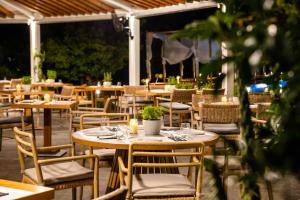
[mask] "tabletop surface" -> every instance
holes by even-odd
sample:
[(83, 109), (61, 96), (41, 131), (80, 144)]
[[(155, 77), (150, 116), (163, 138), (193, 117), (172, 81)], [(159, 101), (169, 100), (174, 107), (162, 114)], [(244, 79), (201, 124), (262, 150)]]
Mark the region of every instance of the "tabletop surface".
[[(0, 179), (0, 192), (3, 196), (0, 196), (0, 200), (5, 199), (20, 199), (18, 198), (25, 199), (36, 199), (53, 199), (54, 197), (54, 189), (35, 185), (22, 183), (18, 182)], [(7, 194), (5, 195), (2, 194)]]
[(48, 102), (37, 100), (24, 100), (17, 103), (12, 104), (11, 107), (16, 108), (41, 108), (58, 109), (67, 109), (72, 107), (76, 105), (78, 103), (75, 101), (52, 101)]
[(113, 91), (117, 90), (122, 91), (124, 90), (124, 87), (122, 86), (113, 85), (109, 87), (97, 86), (88, 86), (87, 89), (90, 90), (102, 90)]
[(150, 90), (136, 90), (136, 94), (140, 94), (151, 95), (171, 95), (172, 93), (171, 91), (160, 89), (152, 89)]
[[(217, 134), (211, 132), (192, 129), (181, 130), (177, 127), (166, 127), (162, 128), (159, 135), (153, 135), (149, 136), (144, 135), (144, 131), (141, 125), (140, 127), (139, 125), (138, 134), (129, 134), (129, 126), (123, 125), (118, 126), (105, 126), (77, 131), (72, 134), (73, 141), (76, 143), (80, 143), (84, 145), (101, 147), (105, 148), (128, 149), (128, 147), (131, 142), (138, 141), (155, 142), (159, 141), (164, 142), (196, 141), (200, 141), (207, 145), (215, 144), (219, 137)], [(117, 131), (113, 131), (113, 128), (118, 129)]]

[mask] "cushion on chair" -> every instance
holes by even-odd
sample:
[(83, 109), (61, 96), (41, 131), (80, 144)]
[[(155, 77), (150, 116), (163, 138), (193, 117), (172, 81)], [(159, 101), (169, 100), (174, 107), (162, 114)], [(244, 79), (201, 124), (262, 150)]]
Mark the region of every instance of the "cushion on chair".
[[(188, 110), (191, 106), (184, 104), (176, 102), (173, 102), (172, 105), (172, 109), (175, 110)], [(169, 102), (162, 102), (164, 103), (160, 103), (160, 106), (170, 109), (168, 108), (171, 108), (171, 103)]]
[[(133, 176), (132, 192), (134, 197), (140, 197), (163, 196), (193, 196), (195, 193), (195, 189), (194, 187), (187, 178), (186, 176), (179, 174), (138, 174)], [(124, 179), (127, 180), (127, 178)]]
[(22, 121), (21, 122), (21, 117), (8, 117), (4, 118), (0, 118), (0, 123), (1, 125), (6, 124), (10, 124), (21, 123)]
[(221, 134), (230, 134), (234, 133), (235, 134), (239, 134), (240, 132), (239, 128), (235, 123), (225, 124), (209, 123), (204, 123), (203, 126), (203, 130), (208, 131), (209, 131)]
[[(102, 160), (106, 160), (113, 159), (113, 158), (115, 154), (115, 149), (106, 149), (102, 148), (104, 149), (93, 149), (93, 154), (98, 156), (100, 161)], [(89, 155), (90, 153), (89, 149), (88, 151), (87, 149), (85, 152), (86, 155)]]
[[(62, 163), (59, 163), (50, 165), (46, 165), (41, 167), (42, 173), (44, 180), (45, 185), (57, 184), (60, 183), (68, 181), (73, 181), (85, 179), (94, 177), (93, 172), (93, 171), (82, 166), (76, 162), (66, 162)], [(37, 181), (36, 171), (35, 168), (29, 168), (31, 169), (26, 169), (24, 173), (29, 177), (34, 180)]]
[[(237, 170), (241, 169), (241, 157), (239, 156), (229, 156), (228, 161), (228, 169), (231, 170)], [(221, 155), (214, 156), (212, 155), (205, 155), (204, 158), (206, 160), (212, 160), (216, 162), (219, 169), (224, 167), (225, 160), (225, 156)]]

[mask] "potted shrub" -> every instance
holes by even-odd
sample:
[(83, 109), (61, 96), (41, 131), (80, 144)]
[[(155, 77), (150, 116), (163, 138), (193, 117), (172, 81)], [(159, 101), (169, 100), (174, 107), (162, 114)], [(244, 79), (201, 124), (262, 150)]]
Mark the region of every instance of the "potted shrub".
[(112, 84), (112, 76), (111, 72), (106, 72), (104, 73), (103, 86), (106, 87), (110, 87)]
[(24, 91), (30, 91), (31, 87), (31, 77), (29, 76), (23, 76), (22, 79), (22, 87)]
[(47, 78), (49, 78), (45, 81), (48, 83), (54, 83), (57, 76), (57, 72), (53, 70), (47, 70)]
[(163, 108), (161, 107), (147, 106), (142, 110), (139, 112), (141, 113), (143, 120), (143, 124), (145, 135), (157, 135), (160, 133), (161, 123), (161, 118), (163, 114)]
[(171, 91), (172, 92), (176, 87), (177, 81), (175, 77), (176, 76), (169, 76), (167, 79), (167, 84), (165, 86), (165, 90)]

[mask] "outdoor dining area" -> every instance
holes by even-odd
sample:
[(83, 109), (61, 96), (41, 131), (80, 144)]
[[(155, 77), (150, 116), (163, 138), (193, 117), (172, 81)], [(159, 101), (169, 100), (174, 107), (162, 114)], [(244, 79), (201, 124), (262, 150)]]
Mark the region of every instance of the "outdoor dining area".
[(27, 24), (29, 37), (28, 51), (30, 69), (18, 66), (15, 58), (7, 54), (9, 47), (0, 41), (0, 200), (21, 199), (27, 200), (46, 199), (143, 200), (167, 199), (172, 200), (198, 200), (202, 199), (231, 200), (300, 200), (299, 131), (300, 123), (299, 58), (299, 28), (300, 23), (299, 4), (291, 1), (231, 1), (217, 2), (213, 1), (157, 0), (123, 0), (50, 1), (0, 0), (0, 37), (2, 27), (11, 28), (3, 24)]

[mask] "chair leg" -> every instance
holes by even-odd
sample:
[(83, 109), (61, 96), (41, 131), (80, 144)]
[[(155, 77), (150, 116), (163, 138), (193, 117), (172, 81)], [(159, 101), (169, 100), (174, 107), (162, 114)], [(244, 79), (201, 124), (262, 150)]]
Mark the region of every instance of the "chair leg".
[(268, 193), (269, 200), (273, 200), (273, 193), (271, 181), (266, 180), (267, 193)]
[(0, 128), (0, 152), (2, 149), (2, 128)]
[(77, 198), (76, 197), (76, 193), (77, 191), (75, 186), (73, 189), (72, 187), (72, 200), (76, 200)]

